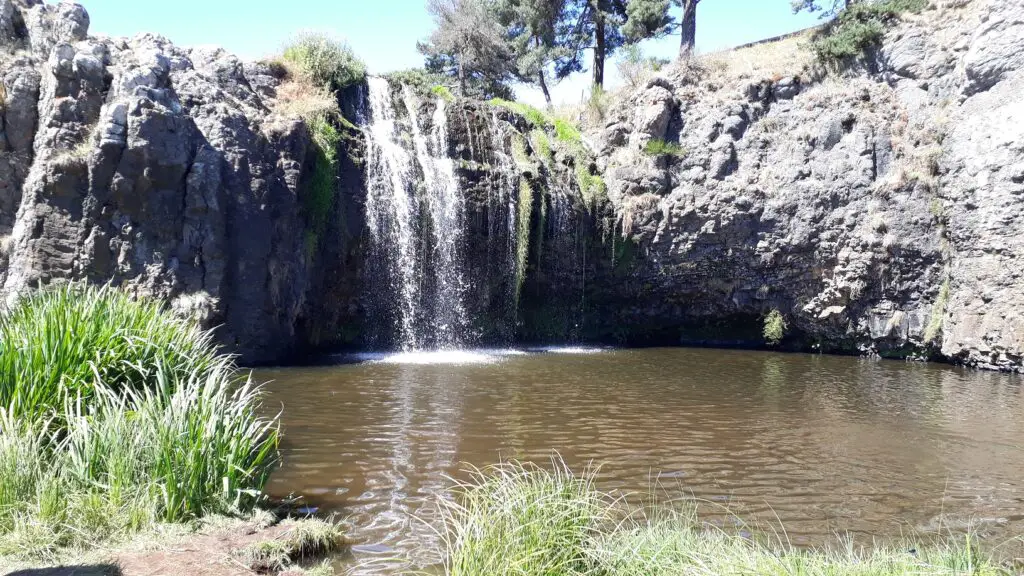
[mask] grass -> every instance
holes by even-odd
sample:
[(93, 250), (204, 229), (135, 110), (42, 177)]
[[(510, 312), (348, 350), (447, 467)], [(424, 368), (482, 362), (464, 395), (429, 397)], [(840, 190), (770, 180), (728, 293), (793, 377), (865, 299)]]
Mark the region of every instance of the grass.
[(445, 573), (451, 576), (558, 575), (589, 574), (591, 564), (590, 551), (598, 530), (609, 518), (604, 517), (610, 509), (603, 495), (594, 488), (591, 475), (576, 476), (561, 462), (556, 461), (553, 473), (528, 464), (510, 463), (475, 471), (470, 481), (453, 489), (454, 500), (442, 500), (441, 510), (446, 529), (443, 538), (446, 548)]
[(646, 155), (656, 157), (662, 157), (664, 156), (680, 158), (685, 157), (686, 153), (684, 149), (677, 143), (664, 141), (659, 139), (652, 139), (646, 143), (643, 151)]
[(0, 556), (49, 559), (65, 548), (86, 548), (135, 533), (163, 522), (183, 522), (213, 514), (229, 514), (249, 510), (260, 500), (262, 487), (276, 462), (278, 441), (277, 419), (260, 417), (261, 389), (238, 371), (231, 357), (218, 354), (211, 335), (163, 310), (155, 303), (135, 300), (114, 289), (71, 285), (26, 296), (0, 322), (0, 365), (4, 385), (0, 416)]
[(843, 10), (826, 29), (822, 36), (812, 43), (812, 48), (820, 60), (831, 63), (836, 63), (862, 55), (868, 48), (879, 43), (887, 27), (887, 24), (904, 12), (919, 12), (928, 6), (928, 0), (883, 0), (875, 2), (856, 3)]
[(676, 576), (749, 576), (985, 576), (1003, 574), (996, 565), (979, 554), (972, 537), (933, 546), (909, 541), (892, 547), (863, 548), (846, 539), (840, 546), (824, 549), (796, 549), (779, 538), (751, 537), (701, 525), (692, 509), (649, 512), (624, 505), (623, 501), (595, 488), (593, 470), (576, 476), (560, 461), (555, 459), (552, 471), (514, 462), (474, 471), (469, 482), (457, 485), (440, 505), (444, 523), (445, 573), (451, 576), (489, 575), (498, 576)]
[(311, 134), (313, 162), (307, 188), (303, 197), (303, 206), (307, 221), (305, 236), (306, 253), (310, 256), (315, 252), (327, 227), (336, 196), (339, 165), (339, 146), (343, 138), (339, 126), (352, 126), (340, 113), (337, 92), (366, 79), (366, 67), (345, 44), (335, 41), (324, 35), (311, 34), (299, 37), (286, 47), (277, 63), (283, 68), (286, 80), (278, 89), (277, 110), (283, 114), (303, 118)]
[(550, 140), (547, 134), (544, 130), (535, 127), (530, 133), (530, 141), (534, 150), (540, 157), (544, 164), (550, 168), (554, 162), (554, 156)]
[(787, 329), (787, 324), (781, 312), (777, 309), (772, 309), (764, 319), (763, 336), (766, 343), (771, 346), (775, 346), (781, 343)]
[(277, 572), (291, 568), (294, 563), (332, 553), (340, 549), (343, 543), (343, 538), (338, 525), (328, 521), (315, 519), (306, 519), (301, 521), (286, 521), (283, 526), (286, 530), (274, 539), (255, 542), (236, 552), (240, 560), (248, 569), (258, 572)]
[(530, 105), (498, 98), (495, 98), (488, 101), (490, 105), (506, 109), (524, 118), (532, 127), (543, 129), (549, 127), (554, 126), (554, 120), (544, 112)]
[(140, 389), (156, 384), (158, 364), (164, 371), (180, 374), (202, 374), (214, 367), (218, 358), (211, 334), (201, 331), (193, 324), (166, 314), (157, 302), (137, 300), (113, 288), (88, 288), (69, 285), (28, 295), (20, 299), (0, 320), (0, 404), (17, 416), (39, 416), (62, 409), (68, 399), (79, 397), (88, 402), (98, 381), (115, 390), (126, 388)]

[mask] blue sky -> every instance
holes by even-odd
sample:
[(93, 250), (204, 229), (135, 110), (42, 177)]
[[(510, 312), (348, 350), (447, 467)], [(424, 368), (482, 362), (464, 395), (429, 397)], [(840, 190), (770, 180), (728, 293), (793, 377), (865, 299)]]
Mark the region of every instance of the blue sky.
[[(425, 0), (176, 0), (169, 4), (152, 0), (79, 0), (90, 12), (93, 33), (117, 36), (129, 36), (144, 31), (162, 34), (180, 45), (220, 45), (246, 59), (254, 59), (274, 54), (295, 33), (303, 31), (321, 31), (346, 40), (366, 62), (371, 72), (380, 73), (422, 65), (422, 59), (416, 50), (416, 42), (429, 35), (433, 24), (424, 7)], [(709, 52), (807, 27), (817, 22), (815, 15), (792, 15), (789, 0), (703, 0), (698, 9), (698, 52)], [(590, 83), (586, 74), (562, 82), (552, 91), (556, 102), (576, 101)], [(678, 35), (643, 43), (646, 54), (672, 58), (678, 50)], [(520, 88), (516, 90), (521, 99), (537, 103), (542, 100), (538, 91)], [(606, 82), (611, 88), (621, 82), (613, 64), (606, 68)]]

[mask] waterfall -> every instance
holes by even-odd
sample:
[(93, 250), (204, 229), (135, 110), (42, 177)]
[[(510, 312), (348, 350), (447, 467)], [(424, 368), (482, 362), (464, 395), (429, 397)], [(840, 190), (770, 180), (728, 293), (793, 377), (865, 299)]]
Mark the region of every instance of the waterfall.
[(464, 302), (466, 288), (463, 254), (465, 207), (454, 172), (453, 161), (448, 156), (448, 127), (445, 101), (438, 97), (431, 118), (429, 135), (424, 132), (419, 116), (421, 102), (411, 88), (403, 85), (401, 102), (405, 110), (405, 119), (398, 117), (390, 85), (384, 78), (369, 78), (369, 123), (366, 129), (368, 148), (366, 162), (367, 194), (365, 207), (370, 236), (369, 258), (375, 262), (368, 269), (378, 271), (381, 277), (371, 290), (395, 328), (395, 339), (402, 350), (430, 348), (450, 349), (464, 346), (468, 327)]

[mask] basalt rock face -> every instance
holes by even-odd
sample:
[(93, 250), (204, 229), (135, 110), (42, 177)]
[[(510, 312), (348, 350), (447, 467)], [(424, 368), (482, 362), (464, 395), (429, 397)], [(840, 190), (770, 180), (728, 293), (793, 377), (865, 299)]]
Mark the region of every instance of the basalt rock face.
[[(980, 367), (1021, 371), (1024, 347), (1024, 4), (1002, 0), (934, 0), (928, 10), (891, 26), (881, 46), (842, 72), (823, 73), (799, 37), (681, 63), (619, 94), (601, 121), (578, 141), (497, 105), (460, 100), (445, 105), (448, 151), (464, 204), (464, 299), (476, 343), (595, 341), (624, 343), (763, 345), (762, 321), (771, 310), (781, 311), (788, 326), (784, 348), (943, 359)], [(337, 195), (326, 225), (310, 243), (310, 218), (303, 209), (315, 156), (308, 127), (273, 111), (279, 80), (267, 65), (243, 63), (220, 50), (178, 48), (152, 34), (126, 40), (89, 37), (87, 13), (75, 4), (46, 5), (36, 0), (0, 0), (0, 274), (7, 300), (40, 284), (75, 279), (112, 283), (156, 297), (220, 330), (221, 339), (248, 362), (272, 362), (296, 351), (366, 342), (371, 296), (367, 294), (366, 135), (354, 129), (342, 140)], [(429, 91), (414, 100), (421, 133), (431, 134), (439, 104)], [(366, 119), (366, 87), (355, 87), (340, 97), (346, 119)]]
[[(346, 237), (340, 233), (314, 251), (303, 242), (306, 219), (300, 206), (311, 155), (310, 133), (302, 122), (274, 116), (270, 103), (278, 81), (264, 65), (243, 63), (221, 50), (176, 48), (162, 37), (146, 34), (129, 39), (90, 38), (88, 14), (75, 3), (47, 4), (34, 0), (0, 0), (0, 77), (3, 87), (0, 145), (0, 232), (4, 237), (3, 292), (9, 300), (34, 287), (64, 280), (107, 281), (136, 293), (166, 300), (176, 309), (218, 329), (222, 341), (246, 361), (270, 362), (334, 329), (315, 319), (331, 322), (348, 313), (345, 283), (316, 268), (322, 254), (344, 263)], [(334, 214), (330, 227), (339, 228), (341, 218)]]
[[(831, 76), (810, 72), (806, 62), (778, 63), (782, 72), (743, 74), (744, 61), (756, 48), (673, 68), (627, 95), (593, 136), (621, 232), (638, 247), (639, 256), (620, 291), (605, 282), (601, 316), (621, 326), (680, 335), (681, 341), (749, 340), (740, 327), (776, 308), (786, 316), (791, 346), (901, 356), (940, 357), (980, 367), (1020, 371), (1024, 348), (1024, 84), (1024, 4), (999, 0), (935, 2), (921, 15), (909, 17), (889, 31), (881, 48), (860, 64), (863, 71)], [(678, 152), (654, 157), (644, 153), (652, 140), (678, 143)]]

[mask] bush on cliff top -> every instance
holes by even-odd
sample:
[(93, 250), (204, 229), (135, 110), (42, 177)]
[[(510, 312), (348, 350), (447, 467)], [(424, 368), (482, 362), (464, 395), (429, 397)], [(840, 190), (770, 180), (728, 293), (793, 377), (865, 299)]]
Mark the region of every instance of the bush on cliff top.
[(363, 81), (366, 76), (366, 66), (347, 45), (322, 34), (306, 34), (298, 37), (286, 47), (283, 53), (283, 59), (297, 66), (307, 74), (315, 85), (325, 87), (332, 91), (338, 91)]
[(260, 416), (261, 390), (237, 370), (231, 357), (219, 354), (209, 333), (171, 315), (156, 303), (136, 300), (112, 288), (69, 286), (47, 290), (22, 299), (0, 323), (0, 381), (3, 387), (0, 408), (0, 555), (47, 559), (64, 547), (87, 547), (146, 528), (158, 522), (178, 522), (211, 514), (238, 513), (254, 506), (276, 461), (278, 441), (277, 419)]
[(881, 41), (887, 25), (904, 12), (919, 12), (928, 6), (928, 0), (882, 0), (875, 2), (856, 3), (843, 10), (828, 26), (823, 35), (811, 45), (820, 59), (826, 62), (835, 63), (862, 55), (865, 50)]

